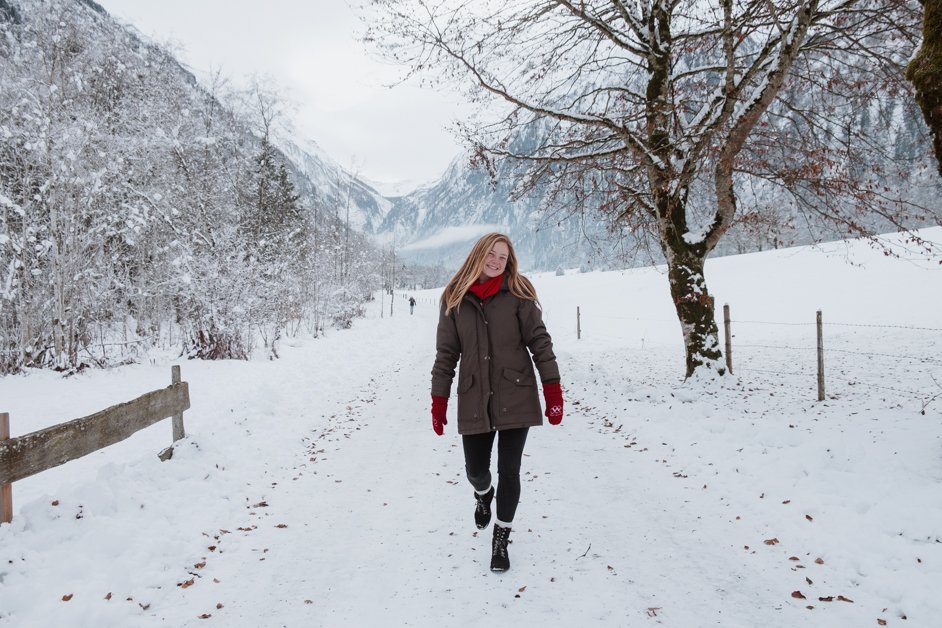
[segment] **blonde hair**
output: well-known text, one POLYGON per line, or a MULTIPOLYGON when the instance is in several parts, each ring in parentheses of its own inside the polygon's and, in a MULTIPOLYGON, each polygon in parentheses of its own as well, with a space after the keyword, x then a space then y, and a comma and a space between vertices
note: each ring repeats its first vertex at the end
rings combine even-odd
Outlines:
POLYGON ((519 274, 516 255, 508 236, 497 232, 484 235, 476 243, 462 265, 446 286, 441 297, 441 303, 445 308, 445 316, 457 307, 468 290, 481 277, 487 255, 497 243, 504 242, 508 248, 508 257, 504 273, 511 294, 522 299, 538 301, 534 286, 527 278, 519 274))

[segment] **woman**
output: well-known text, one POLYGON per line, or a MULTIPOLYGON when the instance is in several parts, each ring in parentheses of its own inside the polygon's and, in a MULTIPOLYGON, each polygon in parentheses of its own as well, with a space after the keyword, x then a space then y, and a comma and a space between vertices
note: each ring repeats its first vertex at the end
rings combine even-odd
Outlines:
POLYGON ((437 355, 432 371, 432 427, 441 436, 447 423, 446 409, 456 368, 458 364, 457 409, 458 432, 462 436, 467 476, 474 490, 476 504, 474 516, 477 527, 483 530, 491 521, 491 502, 495 495, 490 469, 492 447, 496 436, 498 441, 498 485, 496 491, 496 519, 493 533, 491 571, 500 572, 510 569, 507 544, 520 494, 520 465, 529 427, 543 424, 533 365, 539 373, 547 408, 545 413, 551 424, 558 425, 563 418, 563 405, 558 368, 550 336, 544 326, 534 287, 530 281, 518 273, 517 260, 510 240, 504 234, 492 233, 482 237, 475 245, 461 267, 444 289, 437 333, 437 355))

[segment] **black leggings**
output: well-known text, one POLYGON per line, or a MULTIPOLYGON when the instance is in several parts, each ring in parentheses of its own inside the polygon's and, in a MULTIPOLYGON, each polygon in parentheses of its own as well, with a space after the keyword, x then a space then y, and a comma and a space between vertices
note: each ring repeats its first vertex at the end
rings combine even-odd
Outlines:
POLYGON ((521 488, 520 481, 520 472, 522 456, 529 428, 524 427, 472 435, 462 436, 467 477, 476 491, 486 491, 492 484, 490 469, 491 455, 495 434, 499 433, 498 444, 498 469, 499 481, 496 494, 497 505, 496 514, 498 520, 507 524, 512 523, 519 500, 521 488))

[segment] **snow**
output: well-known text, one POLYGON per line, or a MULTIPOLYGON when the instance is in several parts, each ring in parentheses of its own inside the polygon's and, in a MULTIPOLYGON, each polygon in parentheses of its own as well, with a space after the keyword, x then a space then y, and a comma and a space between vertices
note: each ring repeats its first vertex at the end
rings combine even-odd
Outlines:
MULTIPOLYGON (((155 456, 172 437, 169 420, 152 426, 124 442, 14 484, 14 522, 0 526, 0 626, 192 626, 483 625, 728 627, 783 626, 936 626, 942 607, 942 359, 942 295, 938 260, 886 256, 862 242, 711 259, 705 277, 718 306, 731 304, 735 375, 717 382, 681 380, 684 354, 663 268, 534 276, 563 375, 566 414, 562 426, 532 429, 523 461, 523 492, 510 544, 511 571, 498 575, 488 572, 490 531, 476 532, 452 406, 444 438, 433 435, 429 417, 429 374, 434 353, 437 291, 400 293, 394 316, 379 317, 379 299, 351 330, 284 340, 279 361, 182 362, 193 405, 184 415, 187 436, 167 463, 155 456), (814 317, 824 311, 827 400, 816 402, 814 317), (404 305, 410 294, 418 299, 414 317, 404 305), (576 339, 576 306, 580 307, 582 339, 576 339)), ((14 435, 94 412, 168 384, 173 356, 152 355, 147 363, 64 378, 45 371, 0 379, 0 410, 10 413, 14 435)), ((922 232, 931 241, 942 242, 942 227, 922 232)))
POLYGON ((431 236, 404 246, 400 250, 405 252, 430 248, 436 248, 468 241, 469 246, 479 237, 489 232, 502 232, 507 230, 506 225, 494 224, 475 224, 471 225, 444 227, 431 236))

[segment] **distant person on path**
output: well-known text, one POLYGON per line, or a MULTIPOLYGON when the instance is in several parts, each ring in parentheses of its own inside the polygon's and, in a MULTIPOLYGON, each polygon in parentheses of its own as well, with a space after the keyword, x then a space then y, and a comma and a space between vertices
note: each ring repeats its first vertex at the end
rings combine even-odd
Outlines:
POLYGON ((412 315, 416 302, 414 298, 410 296, 409 300, 410 310, 410 315, 412 315))
POLYGON ((529 427, 543 424, 534 365, 539 373, 549 422, 557 426, 564 416, 559 372, 550 336, 545 327, 534 287, 528 279, 518 273, 517 261, 511 242, 505 234, 492 233, 484 236, 476 243, 461 267, 445 288, 442 296, 436 342, 437 353, 432 372, 432 426, 437 435, 443 435, 448 400, 457 365, 457 432, 462 436, 466 474, 474 489, 475 503, 474 519, 478 529, 485 529, 491 520, 491 502, 495 495, 490 468, 492 448, 496 436, 498 481, 496 492, 496 519, 493 532, 491 570, 499 573, 509 569, 508 540, 520 494, 520 466, 529 427))

